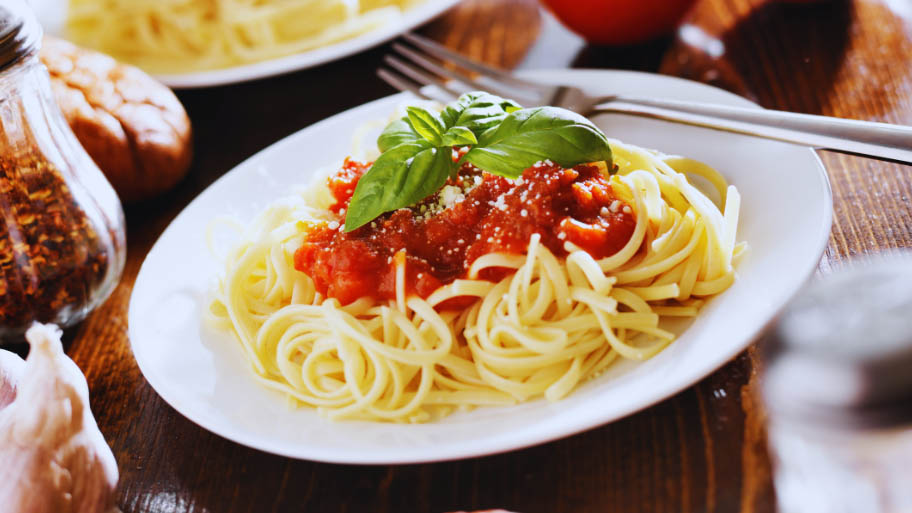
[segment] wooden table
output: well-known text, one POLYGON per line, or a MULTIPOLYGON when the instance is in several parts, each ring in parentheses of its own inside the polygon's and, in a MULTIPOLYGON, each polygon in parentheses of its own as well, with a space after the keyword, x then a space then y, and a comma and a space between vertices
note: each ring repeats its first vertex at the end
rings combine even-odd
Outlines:
MULTIPOLYGON (((195 125, 195 163, 188 178, 174 191, 154 201, 128 207, 128 262, 120 285, 108 302, 68 335, 68 352, 88 376, 95 416, 117 459, 121 474, 117 502, 124 512, 235 512, 322 511, 435 512, 500 507, 522 512, 631 511, 770 511, 775 508, 770 469, 764 446, 763 415, 754 398, 754 361, 750 350, 691 388, 639 414, 567 439, 501 455, 437 464, 393 466, 347 466, 291 460, 242 447, 199 428, 166 405, 142 377, 130 352, 127 336, 127 307, 134 280, 147 251, 175 215, 207 185, 250 155, 282 137, 330 115, 393 92, 372 73, 387 50, 385 46, 317 68, 258 82, 179 93, 195 125)), ((905 1, 826 1, 808 5, 765 3, 759 0, 701 0, 689 20, 707 37, 673 37, 634 47, 617 49, 584 46, 543 15, 533 0, 468 0, 421 31, 468 55, 502 66, 626 68, 679 75, 730 89, 767 107, 912 125, 912 21, 887 7, 909 8, 905 1), (724 54, 713 57, 706 53, 706 42, 724 45, 724 54)), ((912 247, 912 167, 840 155, 822 153, 833 186, 836 222, 819 272, 825 273, 845 258, 890 248, 912 247)))

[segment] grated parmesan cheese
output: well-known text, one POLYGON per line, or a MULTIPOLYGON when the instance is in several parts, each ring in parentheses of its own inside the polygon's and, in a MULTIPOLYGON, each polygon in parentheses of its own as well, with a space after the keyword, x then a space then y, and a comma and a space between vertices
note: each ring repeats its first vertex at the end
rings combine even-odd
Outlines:
POLYGON ((446 184, 440 192, 438 200, 438 205, 442 206, 441 210, 452 206, 465 200, 465 197, 461 188, 446 184))

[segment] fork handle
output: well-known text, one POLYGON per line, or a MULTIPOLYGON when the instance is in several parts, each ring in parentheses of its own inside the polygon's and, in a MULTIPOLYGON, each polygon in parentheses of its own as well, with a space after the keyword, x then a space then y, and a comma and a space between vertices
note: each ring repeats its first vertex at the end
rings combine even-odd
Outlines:
POLYGON ((866 156, 912 164, 912 127, 789 112, 670 100, 632 97, 618 95, 594 106, 587 115, 605 112, 621 113, 654 118, 805 145, 813 147, 866 156))

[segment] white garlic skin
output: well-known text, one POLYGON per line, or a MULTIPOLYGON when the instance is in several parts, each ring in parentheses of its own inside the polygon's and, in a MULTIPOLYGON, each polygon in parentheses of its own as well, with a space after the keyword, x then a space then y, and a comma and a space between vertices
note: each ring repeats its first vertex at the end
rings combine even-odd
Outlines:
POLYGON ((113 494, 118 478, 116 461, 98 428, 89 406, 88 387, 82 372, 63 352, 59 328, 35 323, 25 334, 30 346, 30 352, 25 362, 11 353, 0 350, 0 432, 0 500, 4 513, 106 513, 114 510, 113 494), (4 407, 2 403, 4 395, 3 379, 13 382, 14 399, 4 407))
POLYGON ((2 411, 8 404, 12 402, 16 395, 16 385, 21 379, 22 373, 24 372, 25 362, 14 353, 0 349, 0 411, 2 411))

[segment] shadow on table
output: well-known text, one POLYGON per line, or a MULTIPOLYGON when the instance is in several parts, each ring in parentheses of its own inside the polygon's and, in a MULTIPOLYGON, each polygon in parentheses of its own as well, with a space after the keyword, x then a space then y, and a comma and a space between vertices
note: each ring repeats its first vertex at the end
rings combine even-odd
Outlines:
POLYGON ((572 68, 601 68, 618 69, 649 72, 656 72, 666 54, 672 47, 675 41, 674 37, 668 36, 655 39, 641 44, 622 46, 609 46, 587 45, 582 48, 572 62, 572 68))

